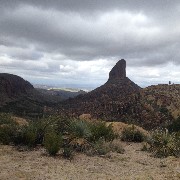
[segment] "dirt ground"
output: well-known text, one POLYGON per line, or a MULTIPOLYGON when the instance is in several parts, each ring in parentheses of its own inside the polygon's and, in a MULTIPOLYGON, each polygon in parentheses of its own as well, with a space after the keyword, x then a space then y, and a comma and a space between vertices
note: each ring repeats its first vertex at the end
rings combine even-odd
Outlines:
POLYGON ((139 150, 142 148, 142 144, 126 143, 122 143, 125 150, 124 154, 111 153, 103 157, 90 157, 83 154, 76 154, 72 160, 63 159, 61 156, 53 157, 48 156, 45 151, 41 148, 33 151, 17 151, 13 146, 8 146, 0 145, 0 180, 29 180, 33 179, 44 180, 82 180, 90 179, 93 180, 128 180, 132 179, 143 180, 153 180, 151 179, 159 180, 163 180, 180 179, 180 158, 170 157, 163 159, 153 158, 149 153, 139 150))

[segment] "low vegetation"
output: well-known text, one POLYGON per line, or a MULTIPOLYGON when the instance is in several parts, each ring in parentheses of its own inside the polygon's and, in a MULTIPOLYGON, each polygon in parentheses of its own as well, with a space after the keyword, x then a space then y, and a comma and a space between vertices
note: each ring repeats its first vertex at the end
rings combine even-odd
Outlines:
POLYGON ((133 142, 143 142, 145 140, 145 136, 141 131, 134 127, 136 126, 133 125, 125 128, 124 128, 123 132, 122 130, 121 139, 122 141, 133 142))
POLYGON ((179 157, 180 155, 180 134, 178 133, 169 133, 167 129, 165 130, 158 130, 152 133, 152 135, 147 142, 149 146, 147 149, 148 150, 153 153, 154 156, 157 157, 161 158, 170 156, 174 156, 179 157))
MULTIPOLYGON (((75 151, 85 153, 92 156, 95 155, 104 155, 110 152, 124 153, 124 151, 120 143, 116 140, 118 137, 114 132, 111 124, 108 125, 103 122, 99 121, 91 122, 83 120, 76 119, 64 118, 56 116, 52 116, 34 121, 32 120, 25 124, 20 125, 15 121, 10 114, 0 113, 0 144, 11 144, 19 147, 25 146, 31 149, 39 145, 43 145, 49 155, 55 155, 61 152, 64 158, 72 158, 75 151)), ((174 121, 171 127, 174 132, 166 130, 157 130, 153 132, 150 136, 146 137, 143 132, 138 129, 134 125, 125 127, 121 134, 121 140, 129 142, 141 142, 145 141, 146 145, 142 149, 150 152, 156 157, 161 157, 173 156, 180 157, 180 133, 174 124, 180 123, 178 118, 176 123, 174 121)))
POLYGON ((62 137, 61 135, 56 133, 57 132, 50 132, 46 134, 44 140, 44 146, 49 154, 54 156, 55 155, 56 155, 62 146, 62 137))
MULTIPOLYGON (((64 118, 56 116, 52 116, 47 118, 40 119, 35 121, 29 121, 29 123, 21 126, 14 121, 11 117, 11 115, 5 114, 0 114, 0 143, 5 144, 13 144, 16 146, 26 146, 30 149, 35 147, 37 144, 44 146, 47 151, 50 155, 56 155, 62 148, 62 155, 67 158, 71 158, 74 151, 86 152, 90 150, 96 155, 101 154, 100 151, 104 151, 105 154, 113 149, 111 148, 109 143, 109 150, 104 150, 108 148, 107 142, 112 142, 116 137, 116 136, 112 129, 111 125, 107 126, 104 122, 88 122, 83 120, 75 119, 64 118)), ((117 151, 120 152, 120 150, 116 147, 117 151)))
POLYGON ((180 131, 180 117, 179 117, 175 120, 169 125, 168 125, 167 129, 168 127, 169 132, 176 132, 180 131))

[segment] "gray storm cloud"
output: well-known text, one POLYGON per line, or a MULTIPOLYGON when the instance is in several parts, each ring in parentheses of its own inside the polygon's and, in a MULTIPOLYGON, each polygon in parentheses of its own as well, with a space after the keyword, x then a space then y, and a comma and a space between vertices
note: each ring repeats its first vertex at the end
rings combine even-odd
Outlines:
POLYGON ((128 76, 140 85, 144 86, 155 83, 167 82, 169 80, 179 83, 180 76, 178 69, 180 66, 180 25, 179 21, 180 11, 180 2, 177 0, 158 0, 144 1, 136 0, 132 1, 128 0, 98 0, 100 1, 92 0, 62 0, 57 1, 39 0, 38 1, 32 0, 25 1, 21 0, 0 0, 0 71, 14 73, 22 76, 33 82, 35 73, 39 81, 44 78, 47 79, 47 83, 53 80, 57 84, 63 82, 82 84, 89 82, 94 87, 103 83, 107 80, 108 72, 116 62, 119 59, 123 58, 127 60, 128 70, 128 76))

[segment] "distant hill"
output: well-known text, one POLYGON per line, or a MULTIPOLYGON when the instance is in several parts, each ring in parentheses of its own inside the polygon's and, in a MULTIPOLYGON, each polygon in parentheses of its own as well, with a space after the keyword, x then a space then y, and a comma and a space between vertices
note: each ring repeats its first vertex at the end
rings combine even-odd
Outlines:
POLYGON ((37 115, 42 114, 44 107, 45 106, 49 106, 51 107, 61 100, 59 96, 59 98, 53 96, 47 95, 45 95, 39 92, 27 81, 20 77, 16 75, 4 73, 0 73, 0 100, 1 98, 0 105, 0 111, 9 112, 11 112, 20 115, 33 115, 31 114, 37 115))
POLYGON ((82 90, 78 90, 67 88, 68 89, 64 88, 57 88, 43 89, 37 88, 38 91, 44 94, 56 96, 60 97, 62 100, 66 100, 70 98, 73 98, 81 94, 85 94, 88 93, 82 90))
POLYGON ((41 116, 44 114, 57 114, 77 117, 82 114, 90 114, 93 118, 106 120, 107 121, 119 121, 129 123, 133 123, 142 126, 147 129, 151 129, 156 127, 163 126, 171 123, 172 121, 180 116, 180 85, 176 84, 169 85, 167 84, 149 86, 149 87, 143 89, 141 88, 127 77, 126 76, 126 61, 122 59, 113 67, 109 74, 109 78, 105 84, 88 93, 82 92, 64 92, 64 90, 56 89, 48 90, 37 90, 28 82, 18 76, 10 74, 0 74, 0 111, 9 112, 22 116, 41 116), (80 95, 74 94, 75 93, 80 93, 80 95))
POLYGON ((153 85, 143 89, 142 94, 141 92, 142 100, 143 101, 156 109, 156 108, 161 112, 165 114, 165 115, 169 113, 170 114, 175 118, 178 118, 180 115, 180 84, 174 84, 170 85, 166 84, 162 84, 158 85, 153 85))
POLYGON ((0 75, 0 93, 1 97, 0 106, 8 102, 10 102, 22 95, 28 95, 32 90, 33 92, 34 88, 28 81, 26 81, 22 78, 18 76, 12 74, 2 73, 0 75))

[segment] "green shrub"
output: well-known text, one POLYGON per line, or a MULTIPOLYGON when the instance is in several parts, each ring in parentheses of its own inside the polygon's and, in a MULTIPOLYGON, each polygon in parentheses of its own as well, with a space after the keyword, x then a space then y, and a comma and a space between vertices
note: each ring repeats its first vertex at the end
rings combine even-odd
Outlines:
POLYGON ((179 117, 171 123, 167 128, 168 128, 169 132, 176 132, 180 131, 180 117, 179 117))
POLYGON ((110 152, 111 150, 111 146, 110 148, 109 144, 106 143, 103 139, 99 139, 99 140, 95 142, 92 149, 91 150, 91 155, 104 155, 110 152))
POLYGON ((87 139, 91 137, 92 135, 89 123, 85 121, 79 120, 75 120, 71 122, 70 127, 70 132, 74 137, 83 138, 87 139))
POLYGON ((166 131, 160 130, 159 131, 155 131, 152 135, 152 136, 148 141, 149 146, 150 144, 149 151, 153 153, 155 157, 159 157, 159 158, 163 157, 172 156, 179 156, 180 154, 180 135, 176 133, 174 133, 170 134, 166 129, 166 131))
POLYGON ((14 136, 14 134, 16 131, 17 127, 17 123, 12 119, 10 114, 4 113, 0 113, 0 143, 4 144, 8 144, 12 143, 13 140, 12 140, 14 136))
POLYGON ((133 126, 124 128, 121 135, 121 139, 122 141, 133 142, 143 142, 145 138, 144 134, 142 132, 135 128, 134 124, 133 126))
POLYGON ((97 122, 93 124, 92 124, 90 128, 91 128, 92 137, 91 135, 90 140, 90 141, 94 141, 92 142, 98 141, 98 140, 103 138, 106 141, 110 141, 114 140, 116 136, 113 130, 111 125, 107 126, 106 126, 105 122, 97 122))
POLYGON ((92 146, 86 153, 86 154, 91 156, 96 155, 105 155, 110 152, 124 153, 124 150, 119 142, 115 141, 108 142, 103 139, 99 139, 99 140, 92 144, 92 146))
POLYGON ((32 147, 33 147, 37 145, 38 144, 42 144, 44 139, 45 134, 53 129, 54 129, 53 124, 55 123, 55 119, 53 117, 49 117, 47 118, 43 118, 39 120, 33 121, 30 122, 29 125, 21 127, 16 134, 15 141, 14 140, 15 144, 29 145, 27 146, 32 147))
POLYGON ((68 159, 72 159, 73 155, 73 148, 70 146, 67 146, 63 147, 63 157, 68 159))
POLYGON ((72 119, 65 117, 56 117, 56 120, 54 125, 54 129, 56 132, 65 135, 63 134, 68 134, 69 131, 71 131, 71 125, 73 121, 72 119))
POLYGON ((0 125, 9 124, 14 125, 18 124, 11 118, 11 114, 5 113, 0 113, 0 125))
POLYGON ((36 146, 37 142, 36 144, 37 135, 37 131, 36 127, 34 123, 30 123, 30 124, 26 126, 18 127, 18 128, 14 134, 14 135, 12 139, 14 144, 17 145, 27 145, 28 147, 32 147, 36 146))
POLYGON ((45 135, 44 143, 43 143, 45 147, 45 148, 49 154, 54 156, 55 155, 56 155, 62 146, 62 136, 58 134, 55 133, 55 132, 51 132, 45 135))
POLYGON ((1 125, 0 128, 0 143, 8 145, 9 144, 13 142, 13 138, 16 131, 16 126, 9 125, 5 124, 6 125, 1 125))
POLYGON ((13 140, 14 144, 17 145, 27 145, 29 147, 34 147, 38 144, 42 144, 44 137, 45 134, 48 128, 47 127, 49 126, 46 126, 46 122, 43 122, 43 120, 38 120, 36 121, 32 121, 28 124, 30 125, 23 126, 19 126, 17 130, 14 135, 13 140))

